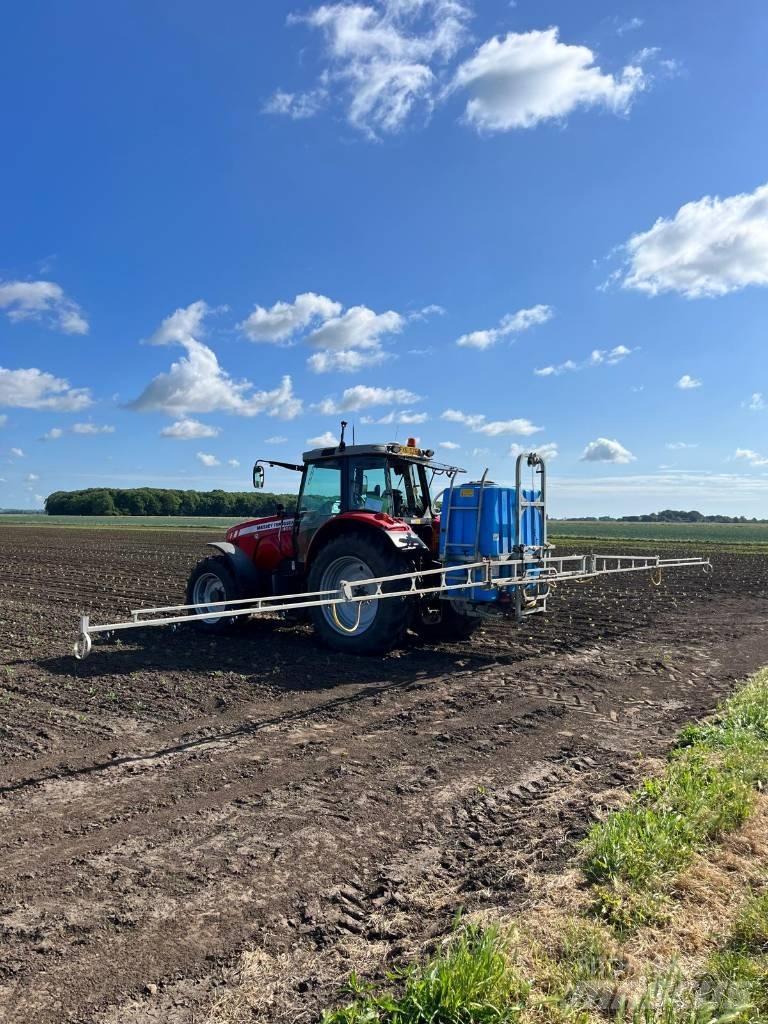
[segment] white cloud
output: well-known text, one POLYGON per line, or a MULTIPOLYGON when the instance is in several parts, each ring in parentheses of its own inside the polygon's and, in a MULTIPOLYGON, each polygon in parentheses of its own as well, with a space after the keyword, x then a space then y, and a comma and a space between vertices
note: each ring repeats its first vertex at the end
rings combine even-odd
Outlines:
POLYGON ((172 364, 168 372, 157 375, 128 407, 138 411, 159 411, 174 415, 220 411, 248 417, 262 413, 288 420, 295 418, 302 410, 302 401, 294 396, 291 377, 285 374, 279 386, 270 391, 256 391, 250 381, 233 379, 219 364, 215 353, 192 335, 200 332, 208 307, 204 302, 197 302, 169 316, 149 341, 154 344, 178 344, 186 349, 186 355, 172 364))
POLYGON ((75 423, 71 428, 73 433, 81 435, 96 435, 111 434, 115 432, 115 427, 110 425, 99 425, 87 422, 75 423))
POLYGON ((474 331, 463 335, 457 340, 456 344, 463 347, 471 347, 483 350, 493 346, 497 341, 506 336, 524 331, 536 325, 548 321, 554 314, 552 307, 541 304, 528 309, 522 309, 513 314, 508 314, 503 317, 498 326, 494 328, 474 331))
MULTIPOLYGON (((427 116, 432 109, 440 66, 454 55, 465 37, 468 8, 459 0, 382 0, 377 5, 355 2, 323 4, 307 14, 289 17, 289 24, 304 23, 323 32, 328 62, 322 73, 320 91, 325 92, 338 85, 349 123, 373 139, 381 132, 393 133, 402 129, 414 111, 420 108, 427 116)), ((309 108, 290 93, 279 90, 270 102, 271 111, 295 117, 299 111, 306 116, 309 108)))
POLYGON ((196 455, 197 459, 205 466, 211 468, 220 465, 218 458, 214 455, 209 453, 197 452, 196 455))
POLYGON ((617 34, 621 36, 627 32, 638 29, 643 26, 644 22, 642 18, 636 16, 630 18, 625 21, 618 24, 616 30, 617 34))
POLYGON ((459 444, 449 441, 445 441, 443 442, 439 442, 438 447, 448 450, 457 450, 461 447, 459 444))
POLYGON ((240 465, 240 461, 235 458, 231 458, 227 460, 229 466, 233 467, 234 468, 238 468, 240 465))
POLYGON ((342 311, 342 305, 323 295, 309 292, 297 295, 292 303, 278 300, 270 309, 257 305, 251 314, 237 326, 251 341, 279 343, 289 341, 295 335, 313 322, 330 320, 342 311))
POLYGON ((47 432, 43 435, 42 440, 56 440, 60 439, 63 435, 64 431, 60 428, 54 427, 47 432))
POLYGON ((317 352, 308 358, 307 365, 314 373, 324 373, 333 371, 344 372, 355 372, 381 363, 391 357, 389 353, 379 350, 363 352, 355 350, 333 352, 329 351, 317 352))
POLYGON ((11 370, 0 367, 0 406, 34 409, 45 409, 66 412, 78 411, 92 404, 92 399, 89 389, 81 388, 72 388, 67 380, 35 368, 11 370))
POLYGON ((679 450, 694 449, 698 447, 698 443, 689 443, 681 441, 667 443, 665 446, 668 450, 679 450))
POLYGON ((325 89, 320 88, 297 94, 277 89, 262 108, 264 113, 288 116, 294 120, 300 120, 312 117, 320 111, 327 101, 328 95, 325 89))
POLYGON ((750 400, 746 404, 748 409, 752 411, 764 411, 768 406, 762 393, 756 392, 751 395, 750 400))
POLYGON ((405 425, 411 425, 420 424, 426 422, 429 418, 428 414, 424 412, 414 412, 410 410, 403 410, 398 412, 392 411, 385 415, 379 418, 368 416, 361 416, 361 423, 365 425, 375 424, 380 425, 390 425, 394 423, 405 425))
POLYGON ((288 438, 283 436, 273 436, 264 440, 263 444, 277 445, 285 443, 288 441, 288 438))
POLYGON ((318 436, 306 439, 306 443, 314 448, 335 447, 338 442, 338 438, 329 431, 326 432, 318 436))
POLYGON ((10 454, 15 457, 20 458, 24 457, 25 453, 21 448, 15 447, 10 448, 10 454))
POLYGON ((613 276, 621 279, 622 286, 655 295, 665 292, 677 292, 689 298, 723 295, 750 285, 768 286, 768 183, 750 192, 722 198, 709 196, 683 205, 671 219, 659 218, 649 231, 633 235, 623 247, 627 262, 627 267, 613 276))
POLYGON ((588 444, 580 457, 582 461, 605 462, 624 464, 634 461, 636 457, 627 449, 616 440, 600 437, 588 444))
POLYGON ((10 281, 0 283, 0 309, 5 310, 9 320, 14 323, 29 320, 39 320, 51 327, 67 334, 86 334, 90 327, 78 305, 67 297, 60 285, 49 281, 10 281))
POLYGON ((220 428, 205 424, 197 420, 189 418, 185 418, 176 421, 160 431, 161 436, 178 440, 187 440, 219 436, 220 428))
POLYGON ((364 306, 356 306, 348 309, 341 315, 330 318, 309 335, 308 341, 315 348, 333 351, 343 351, 357 348, 366 349, 373 349, 377 348, 383 335, 400 332, 404 324, 404 318, 392 310, 379 314, 364 306))
POLYGON ((372 407, 396 405, 400 404, 407 405, 419 402, 421 397, 403 388, 389 388, 361 385, 356 385, 344 390, 340 401, 328 397, 313 407, 322 414, 329 415, 346 412, 353 412, 372 407))
POLYGON ((768 456, 765 456, 753 450, 740 448, 735 451, 734 458, 745 460, 752 466, 759 467, 768 466, 768 456))
POLYGON ((686 390, 695 389, 702 386, 702 380, 695 378, 688 374, 684 374, 677 382, 675 386, 679 389, 686 390))
POLYGON ((459 66, 453 81, 452 90, 466 90, 469 94, 464 118, 481 132, 505 131, 518 128, 530 128, 548 119, 563 119, 579 107, 602 107, 616 113, 627 113, 636 94, 647 86, 647 79, 640 66, 626 65, 619 76, 603 72, 595 63, 595 55, 588 47, 561 43, 558 39, 558 29, 554 27, 543 31, 512 33, 485 41, 470 59, 459 66))
POLYGON ((537 444, 532 450, 530 446, 526 447, 515 443, 510 446, 508 455, 515 458, 529 453, 533 450, 542 458, 546 460, 552 460, 558 456, 559 452, 557 443, 551 443, 537 444))
POLYGON ((631 354, 634 350, 623 345, 619 345, 609 350, 594 349, 588 358, 580 362, 569 359, 561 363, 534 369, 534 374, 543 377, 556 376, 566 372, 571 372, 601 365, 615 365, 631 354))
POLYGON ((502 421, 487 421, 485 414, 467 414, 459 410, 447 409, 442 413, 441 418, 449 422, 461 423, 476 433, 482 433, 488 436, 499 436, 505 434, 515 434, 527 436, 541 431, 545 428, 534 425, 530 420, 523 418, 518 418, 502 421))
POLYGON ((40 478, 38 474, 34 473, 30 473, 26 475, 25 480, 28 483, 33 483, 39 481, 40 478))

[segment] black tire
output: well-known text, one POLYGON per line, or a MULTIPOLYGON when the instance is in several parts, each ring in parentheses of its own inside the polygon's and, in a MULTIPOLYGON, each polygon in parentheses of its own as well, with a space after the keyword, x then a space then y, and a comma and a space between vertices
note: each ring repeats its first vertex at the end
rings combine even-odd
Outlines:
MULTIPOLYGON (((408 599, 402 596, 368 603, 318 607, 309 609, 313 626, 320 641, 332 650, 362 655, 382 654, 397 646, 406 631, 409 611, 408 599), (354 627, 357 618, 356 631, 345 631, 344 624, 354 627)), ((310 570, 307 587, 310 592, 333 589, 338 586, 338 582, 329 584, 328 580, 346 572, 343 563, 349 563, 352 573, 339 577, 351 580, 393 575, 408 572, 410 564, 405 555, 396 549, 384 538, 370 537, 354 532, 332 539, 318 554, 310 570), (355 562, 359 563, 360 573, 355 575, 355 562)), ((389 589, 404 589, 400 583, 389 584, 389 589)))
POLYGON ((482 622, 481 618, 464 614, 458 611, 448 601, 441 601, 441 621, 433 623, 424 622, 417 615, 412 627, 417 634, 429 643, 461 642, 470 639, 482 622))
MULTIPOLYGON (((186 590, 186 604, 204 603, 206 597, 200 593, 206 589, 206 579, 210 582, 209 601, 236 600, 243 596, 241 589, 225 555, 207 557, 199 561, 190 574, 186 590), (214 576, 218 581, 218 585, 214 583, 214 576)), ((245 624, 248 616, 224 617, 208 620, 202 617, 203 611, 192 617, 192 624, 196 630, 213 635, 225 634, 245 624)))

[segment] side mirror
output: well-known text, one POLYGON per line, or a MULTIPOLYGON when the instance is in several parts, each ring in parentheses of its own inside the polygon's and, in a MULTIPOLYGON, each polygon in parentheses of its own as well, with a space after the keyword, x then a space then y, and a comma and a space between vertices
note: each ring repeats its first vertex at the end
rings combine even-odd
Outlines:
POLYGON ((265 478, 264 467, 256 463, 253 468, 253 488, 260 489, 264 487, 265 478))

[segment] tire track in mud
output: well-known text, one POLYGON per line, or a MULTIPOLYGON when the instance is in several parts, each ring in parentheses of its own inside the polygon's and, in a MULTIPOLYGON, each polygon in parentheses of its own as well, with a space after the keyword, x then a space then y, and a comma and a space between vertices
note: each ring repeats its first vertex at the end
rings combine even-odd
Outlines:
MULTIPOLYGON (((496 665, 479 674, 463 673, 325 701, 303 691, 261 708, 269 724, 248 735, 248 725, 222 730, 244 712, 233 708, 224 722, 187 723, 163 734, 194 738, 155 758, 144 736, 128 762, 112 766, 88 756, 64 768, 59 778, 37 783, 34 762, 12 767, 10 773, 23 787, 6 794, 0 855, 0 928, 11 969, 0 980, 13 1020, 92 1020, 97 1007, 178 972, 194 976, 206 971, 208 958, 226 956, 248 941, 307 941, 324 948, 346 933, 382 937, 381 924, 369 924, 338 886, 350 886, 369 913, 382 915, 381 888, 398 905, 404 901, 419 905, 408 889, 415 881, 433 888, 443 876, 484 887, 477 854, 500 842, 497 869, 491 853, 484 875, 503 874, 514 835, 530 840, 522 811, 551 792, 605 773, 605 753, 595 760, 596 725, 602 741, 626 749, 626 716, 642 707, 647 744, 650 711, 657 710, 669 727, 670 703, 689 706, 688 668, 706 680, 708 706, 724 683, 719 666, 693 645, 655 671, 646 647, 629 643, 621 651, 602 646, 552 662, 536 657, 516 666, 496 665), (420 875, 402 851, 421 846, 420 875), (564 745, 564 732, 579 737, 574 751, 564 745), (392 872, 403 876, 401 887, 392 887, 392 872), (654 700, 641 696, 644 679, 654 700), (636 684, 625 691, 637 665, 636 684)), ((56 773, 48 758, 43 771, 56 773)))

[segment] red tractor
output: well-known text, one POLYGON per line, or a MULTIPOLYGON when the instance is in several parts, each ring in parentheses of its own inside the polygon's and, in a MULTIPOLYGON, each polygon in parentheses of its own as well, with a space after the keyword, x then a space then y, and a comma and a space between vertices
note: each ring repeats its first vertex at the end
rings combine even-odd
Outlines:
MULTIPOLYGON (((439 516, 432 507, 431 486, 436 476, 445 475, 450 482, 461 469, 432 461, 433 451, 419 448, 413 438, 406 444, 345 444, 343 423, 339 445, 304 452, 302 465, 260 459, 253 468, 254 487, 264 485, 264 464, 302 473, 296 509, 290 512, 280 505, 274 515, 245 522, 228 529, 225 541, 209 544, 219 552, 198 562, 187 584, 187 604, 197 606, 196 627, 216 634, 245 621, 244 617, 206 617, 206 607, 251 597, 337 593, 343 584, 404 574, 439 566, 439 516)), ((481 620, 463 611, 461 602, 426 597, 415 600, 406 597, 323 605, 307 609, 320 640, 333 649, 364 654, 384 652, 398 643, 408 627, 433 640, 467 638, 481 620)), ((397 587, 398 583, 381 585, 384 593, 397 587)))

